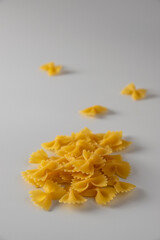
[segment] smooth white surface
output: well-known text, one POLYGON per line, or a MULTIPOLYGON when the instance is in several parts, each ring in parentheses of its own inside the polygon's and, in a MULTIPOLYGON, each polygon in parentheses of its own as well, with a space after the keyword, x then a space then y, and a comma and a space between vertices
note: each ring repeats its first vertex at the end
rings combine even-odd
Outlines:
POLYGON ((0 144, 1 148, 0 157, 0 240, 24 240, 33 239, 44 240, 56 239, 79 240, 83 239, 136 240, 160 240, 159 218, 160 206, 160 192, 159 181, 160 161, 159 157, 160 149, 160 110, 159 106, 160 100, 160 0, 154 0, 52 0, 0 0, 0 101, 0 144), (109 130, 123 130, 124 136, 130 138, 133 142, 132 147, 123 154, 124 159, 130 162, 133 170, 127 181, 133 183, 138 187, 135 191, 112 202, 109 207, 98 207, 91 201, 84 206, 74 208, 56 204, 51 212, 45 212, 33 206, 29 199, 28 191, 32 188, 21 179, 20 172, 29 168, 28 159, 30 153, 38 149, 43 142, 52 140, 56 135, 67 135, 74 131, 78 131, 86 126, 95 132, 105 132, 109 130), (120 95, 120 90, 129 82, 134 82, 138 88, 148 88, 148 98, 142 101, 135 102, 128 97, 120 95), (79 116, 78 111, 94 104, 101 104, 112 110, 103 118, 93 119, 86 119, 79 116), (65 66, 64 74, 54 77, 49 77, 39 70, 39 66, 50 61, 54 61, 65 66))

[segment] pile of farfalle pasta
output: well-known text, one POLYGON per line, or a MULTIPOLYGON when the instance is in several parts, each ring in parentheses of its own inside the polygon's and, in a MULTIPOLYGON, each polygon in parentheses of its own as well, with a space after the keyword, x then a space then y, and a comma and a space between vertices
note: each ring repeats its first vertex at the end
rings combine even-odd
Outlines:
POLYGON ((88 198, 94 198, 97 204, 105 205, 117 196, 117 194, 129 191, 135 187, 135 185, 121 181, 120 178, 126 179, 130 173, 130 166, 128 162, 124 161, 121 155, 116 153, 127 148, 132 143, 122 139, 122 131, 116 132, 111 132, 95 134, 91 132, 88 128, 85 128, 77 133, 72 133, 71 136, 57 136, 53 141, 41 144, 43 148, 31 154, 29 162, 33 164, 38 164, 36 168, 22 172, 22 175, 25 180, 36 187, 37 189, 30 192, 30 195, 33 202, 40 207, 46 210, 50 209, 53 201, 59 201, 59 203, 78 204, 86 202, 88 198))

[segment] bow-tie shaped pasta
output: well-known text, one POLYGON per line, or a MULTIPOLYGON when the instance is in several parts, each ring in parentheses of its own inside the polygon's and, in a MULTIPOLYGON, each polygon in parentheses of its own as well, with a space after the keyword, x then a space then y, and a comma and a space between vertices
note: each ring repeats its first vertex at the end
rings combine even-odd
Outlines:
POLYGON ((105 107, 98 105, 94 105, 96 106, 92 106, 80 111, 80 113, 87 116, 94 117, 99 114, 105 114, 103 113, 107 112, 108 109, 105 107))
POLYGON ((110 187, 105 187, 107 188, 97 188, 96 191, 97 192, 95 198, 96 202, 101 205, 105 205, 111 201, 112 199, 116 197, 116 192, 114 188, 110 187))
POLYGON ((129 183, 118 181, 120 182, 117 182, 114 186, 115 189, 117 193, 121 193, 130 191, 136 187, 135 185, 129 183))
POLYGON ((33 175, 33 178, 40 179, 45 178, 48 173, 54 170, 59 170, 60 168, 60 166, 53 160, 49 160, 51 161, 46 162, 45 166, 42 166, 44 167, 38 169, 37 172, 36 171, 33 175))
POLYGON ((114 132, 108 131, 103 137, 99 144, 100 144, 100 146, 104 147, 109 146, 112 150, 114 152, 120 151, 128 147, 131 143, 131 142, 126 141, 122 139, 122 131, 116 132, 114 132))
POLYGON ((131 83, 125 87, 121 92, 121 94, 126 95, 131 95, 132 99, 134 100, 138 100, 143 99, 146 95, 146 89, 136 89, 135 85, 132 83, 131 83))
POLYGON ((135 187, 133 184, 121 182, 118 177, 125 178, 130 174, 130 165, 122 159, 121 155, 111 155, 112 153, 123 150, 132 143, 122 139, 122 132, 112 132, 93 134, 87 127, 78 133, 72 133, 71 136, 57 136, 53 141, 42 144, 43 149, 41 149, 31 154, 29 163, 38 164, 36 168, 22 172, 23 179, 37 188, 43 188, 43 190, 36 190, 30 192, 32 200, 36 204, 46 210, 50 209, 53 200, 59 200, 60 203, 69 203, 78 204, 83 203, 86 201, 85 197, 93 197, 98 204, 107 205, 117 194, 129 191, 135 187))
POLYGON ((42 147, 47 150, 53 151, 57 151, 63 147, 63 146, 67 146, 71 141, 72 140, 70 136, 57 136, 53 141, 41 144, 42 147))
POLYGON ((100 144, 102 147, 109 146, 112 148, 113 146, 117 146, 121 144, 122 142, 122 131, 117 132, 113 132, 109 131, 103 136, 102 142, 101 140, 100 144))
POLYGON ((90 178, 84 180, 78 181, 77 180, 72 182, 72 188, 78 192, 82 192, 86 190, 89 186, 104 187, 108 186, 107 185, 107 179, 104 175, 100 175, 98 176, 94 176, 90 178))
POLYGON ((82 191, 82 196, 89 197, 94 197, 97 204, 101 205, 105 205, 111 201, 112 199, 116 197, 116 190, 112 187, 108 187, 108 186, 104 188, 100 188, 88 189, 83 192, 82 191))
POLYGON ((37 151, 37 152, 32 153, 29 160, 30 163, 39 163, 43 160, 47 160, 48 158, 48 156, 46 152, 42 149, 38 150, 37 151))
POLYGON ((81 204, 87 201, 84 197, 83 197, 76 191, 71 188, 70 188, 68 192, 58 201, 61 203, 76 204, 81 204))
POLYGON ((130 173, 131 169, 129 163, 124 161, 123 161, 109 160, 111 161, 107 161, 105 165, 102 169, 103 173, 108 176, 112 176, 116 174, 117 175, 122 178, 126 179, 130 173))
POLYGON ((52 204, 52 200, 59 200, 66 192, 66 190, 62 187, 56 183, 53 182, 48 180, 44 185, 43 187, 44 191, 40 190, 36 190, 30 191, 31 198, 34 203, 40 207, 48 211, 52 204))
POLYGON ((119 181, 119 178, 116 176, 111 176, 113 177, 109 177, 108 181, 108 185, 114 187, 117 193, 121 193, 130 191, 136 187, 135 185, 128 183, 119 181))
POLYGON ((50 76, 59 74, 62 68, 62 66, 54 66, 56 65, 52 62, 45 64, 40 67, 40 69, 45 71, 48 72, 49 77, 50 76))

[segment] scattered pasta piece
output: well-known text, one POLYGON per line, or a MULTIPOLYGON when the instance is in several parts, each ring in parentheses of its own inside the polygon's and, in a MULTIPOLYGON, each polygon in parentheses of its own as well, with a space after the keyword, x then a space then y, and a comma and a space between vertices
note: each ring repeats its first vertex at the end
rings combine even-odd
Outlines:
POLYGON ((60 203, 77 204, 83 203, 87 200, 86 197, 90 197, 95 198, 96 204, 105 205, 111 201, 119 193, 127 192, 136 187, 132 184, 119 181, 119 177, 126 179, 130 173, 131 169, 129 163, 124 161, 121 155, 113 153, 123 150, 128 147, 131 143, 123 139, 122 138, 122 131, 93 134, 88 128, 84 128, 80 132, 71 134, 71 136, 57 136, 53 141, 41 144, 43 148, 31 154, 29 161, 32 164, 38 164, 37 168, 24 171, 22 174, 23 178, 38 189, 30 192, 32 202, 45 210, 50 210, 53 201, 59 201, 60 203), (49 157, 47 153, 47 152, 49 152, 49 157))
POLYGON ((145 98, 146 94, 146 89, 136 89, 135 85, 132 83, 131 83, 125 87, 121 92, 121 94, 126 95, 131 95, 132 99, 135 100, 139 100, 145 98))
POLYGON ((87 116, 94 117, 98 114, 105 114, 103 113, 107 112, 108 109, 105 107, 99 105, 95 105, 95 106, 90 107, 80 111, 80 113, 87 116))
POLYGON ((51 76, 59 74, 62 68, 62 66, 54 66, 56 65, 52 62, 50 62, 50 63, 42 65, 40 68, 42 70, 47 71, 48 75, 51 76))

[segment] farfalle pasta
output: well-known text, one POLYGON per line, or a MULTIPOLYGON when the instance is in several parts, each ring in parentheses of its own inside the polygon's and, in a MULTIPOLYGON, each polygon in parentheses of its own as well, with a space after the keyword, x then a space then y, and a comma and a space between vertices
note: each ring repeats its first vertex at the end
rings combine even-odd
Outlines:
POLYGON ((121 92, 122 95, 131 95, 132 99, 135 100, 139 100, 145 98, 146 94, 146 89, 136 89, 135 85, 133 84, 135 83, 131 83, 125 87, 121 92))
POLYGON ((45 64, 40 67, 40 69, 47 72, 49 76, 51 76, 59 74, 62 68, 63 67, 59 65, 57 66, 52 62, 45 64))
POLYGON ((89 107, 80 111, 81 114, 91 117, 94 117, 99 114, 103 114, 107 112, 108 110, 106 107, 98 105, 94 105, 94 106, 89 107))
POLYGON ((94 198, 97 204, 106 205, 120 193, 127 192, 135 188, 135 185, 121 181, 120 178, 126 179, 129 175, 131 170, 129 163, 123 160, 122 156, 115 153, 128 147, 132 143, 122 139, 122 131, 113 132, 109 131, 106 133, 95 134, 87 128, 83 128, 80 132, 71 134, 71 136, 57 136, 53 141, 42 144, 42 148, 36 152, 32 153, 29 159, 29 163, 36 164, 36 168, 22 172, 23 179, 37 188, 37 189, 30 192, 32 202, 45 210, 50 210, 53 201, 59 201, 59 203, 77 204, 81 204, 87 201, 88 198, 94 198))

